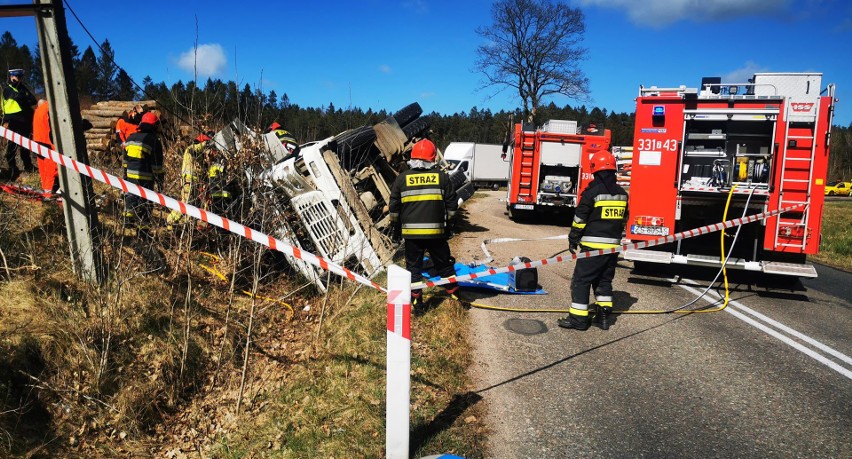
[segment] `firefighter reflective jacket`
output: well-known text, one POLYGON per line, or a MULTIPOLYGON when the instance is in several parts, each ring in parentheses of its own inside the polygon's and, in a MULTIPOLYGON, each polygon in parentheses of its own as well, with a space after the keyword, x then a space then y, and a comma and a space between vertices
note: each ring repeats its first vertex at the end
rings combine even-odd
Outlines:
POLYGON ((435 168, 428 169, 407 169, 399 175, 392 186, 389 202, 389 215, 392 223, 401 226, 402 237, 408 239, 438 239, 447 237, 447 224, 454 216, 458 208, 458 200, 455 190, 446 173, 435 168))
POLYGON ((125 178, 134 181, 161 182, 163 177, 163 155, 162 146, 156 135, 148 125, 143 125, 142 130, 130 135, 125 143, 125 151, 123 162, 125 173, 125 178))
POLYGON ((614 178, 609 187, 600 179, 596 177, 583 192, 577 207, 569 236, 570 246, 582 245, 594 249, 606 249, 620 246, 623 229, 628 215, 627 208, 628 196, 625 190, 616 184, 614 178))
POLYGON ((207 181, 208 179, 209 194, 212 199, 229 199, 234 197, 234 183, 228 176, 228 172, 226 164, 222 161, 217 161, 209 165, 207 181))
POLYGON ((289 143, 298 146, 298 143, 294 136, 288 131, 283 129, 275 129, 274 131, 276 136, 281 143, 285 145, 289 143))

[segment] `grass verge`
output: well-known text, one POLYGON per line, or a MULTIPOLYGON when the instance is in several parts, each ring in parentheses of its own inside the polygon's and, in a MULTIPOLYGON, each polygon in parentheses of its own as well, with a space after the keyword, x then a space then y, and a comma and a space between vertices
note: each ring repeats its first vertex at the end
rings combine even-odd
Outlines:
POLYGON ((852 273, 852 224, 852 201, 843 201, 833 201, 825 203, 821 233, 820 252, 812 257, 814 261, 852 273))
MULTIPOLYGON (((385 399, 386 299, 382 293, 363 289, 349 303, 350 287, 333 293, 328 303, 327 319, 319 332, 314 356, 291 369, 288 382, 269 401, 264 414, 238 431, 221 439, 218 453, 229 458, 254 457, 258 451, 266 451, 260 456, 306 458, 312 457, 365 458, 383 457, 385 444, 385 399)), ((441 453, 450 453, 473 459, 484 457, 484 429, 478 395, 470 392, 466 370, 471 360, 465 332, 468 319, 466 312, 459 303, 434 292, 429 301, 430 310, 422 316, 413 318, 412 329, 411 410, 411 458, 441 453)))

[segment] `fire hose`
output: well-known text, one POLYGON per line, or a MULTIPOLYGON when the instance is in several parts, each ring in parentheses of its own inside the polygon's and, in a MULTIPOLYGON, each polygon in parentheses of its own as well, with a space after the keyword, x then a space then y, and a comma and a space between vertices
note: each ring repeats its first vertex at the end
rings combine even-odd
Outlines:
MULTIPOLYGON (((707 313, 723 311, 729 303, 730 295, 726 267, 729 257, 725 250, 725 231, 723 230, 720 235, 721 266, 720 270, 702 293, 689 302, 675 308, 666 310, 625 310, 613 309, 612 314, 638 314, 707 313), (716 282, 721 274, 723 276, 725 292, 723 305, 713 308, 709 306, 696 309, 685 309, 706 295, 716 282)), ((482 304, 477 302, 467 300, 457 295, 451 295, 452 298, 474 308, 509 312, 532 313, 568 313, 568 309, 546 309, 524 308, 513 308, 482 304)), ((732 196, 737 186, 733 185, 728 194, 722 220, 726 220, 732 196)), ((746 216, 749 204, 756 188, 752 188, 745 203, 742 218, 746 216)), ((731 243, 729 253, 733 250, 743 225, 739 225, 731 243)), ((564 235, 546 238, 550 240, 567 238, 564 235)), ((487 251, 483 242, 483 249, 490 260, 492 256, 487 251)), ((505 242, 509 239, 493 239, 492 242, 505 242)))

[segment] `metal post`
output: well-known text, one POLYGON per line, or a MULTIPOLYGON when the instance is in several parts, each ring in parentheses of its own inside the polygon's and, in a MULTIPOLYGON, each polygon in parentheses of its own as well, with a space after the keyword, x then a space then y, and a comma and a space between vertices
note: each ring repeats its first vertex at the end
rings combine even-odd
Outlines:
POLYGON ((411 303, 411 274, 406 270, 396 265, 389 265, 388 270, 387 307, 387 363, 386 376, 387 380, 386 393, 386 459, 409 459, 410 414, 410 397, 411 337, 410 333, 411 303))
MULTIPOLYGON (((33 0, 35 17, 38 34, 46 96, 51 112, 50 120, 56 151, 88 165, 88 158, 74 76, 68 34, 62 0, 33 0)), ((75 273, 91 282, 99 284, 104 280, 98 234, 99 225, 93 199, 94 194, 91 179, 65 167, 59 167, 59 178, 63 195, 66 229, 75 273)))

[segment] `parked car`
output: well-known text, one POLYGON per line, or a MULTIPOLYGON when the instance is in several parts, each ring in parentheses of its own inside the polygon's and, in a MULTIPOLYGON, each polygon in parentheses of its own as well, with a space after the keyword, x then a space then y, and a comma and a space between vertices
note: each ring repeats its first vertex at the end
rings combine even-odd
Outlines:
POLYGON ((845 181, 838 181, 834 183, 825 187, 825 196, 850 196, 850 189, 852 189, 852 183, 845 181))

